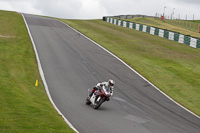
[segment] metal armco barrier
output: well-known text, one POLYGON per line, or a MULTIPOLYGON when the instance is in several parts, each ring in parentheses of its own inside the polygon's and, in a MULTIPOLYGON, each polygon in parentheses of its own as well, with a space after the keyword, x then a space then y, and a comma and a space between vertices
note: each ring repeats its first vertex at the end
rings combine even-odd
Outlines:
MULTIPOLYGON (((103 20, 110 23, 120 26, 125 27, 132 29, 138 30, 139 31, 146 32, 150 34, 159 36, 160 37, 164 38, 181 43, 185 44, 194 48, 200 48, 200 38, 193 37, 188 35, 184 35, 177 32, 170 31, 165 29, 160 29, 156 27, 153 27, 137 23, 127 21, 116 19, 109 17, 103 17, 103 20)), ((199 33, 200 31, 200 26, 199 28, 199 33)))

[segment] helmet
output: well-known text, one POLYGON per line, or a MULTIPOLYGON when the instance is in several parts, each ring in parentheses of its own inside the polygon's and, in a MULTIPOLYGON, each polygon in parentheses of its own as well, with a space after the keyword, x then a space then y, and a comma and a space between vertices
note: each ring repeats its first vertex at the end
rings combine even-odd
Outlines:
POLYGON ((109 79, 108 82, 110 86, 114 86, 115 82, 111 79, 109 79))

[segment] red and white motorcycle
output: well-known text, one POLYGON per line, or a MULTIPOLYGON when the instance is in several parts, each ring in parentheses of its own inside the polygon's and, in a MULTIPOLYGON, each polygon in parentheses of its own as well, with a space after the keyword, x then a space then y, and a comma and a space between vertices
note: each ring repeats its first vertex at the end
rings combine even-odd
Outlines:
POLYGON ((107 87, 103 86, 102 88, 95 91, 91 97, 89 95, 91 92, 89 88, 88 91, 88 96, 86 100, 86 104, 89 105, 92 103, 94 109, 98 109, 100 107, 103 102, 111 100, 110 99, 110 98, 113 94, 113 90, 111 91, 109 87, 107 87))

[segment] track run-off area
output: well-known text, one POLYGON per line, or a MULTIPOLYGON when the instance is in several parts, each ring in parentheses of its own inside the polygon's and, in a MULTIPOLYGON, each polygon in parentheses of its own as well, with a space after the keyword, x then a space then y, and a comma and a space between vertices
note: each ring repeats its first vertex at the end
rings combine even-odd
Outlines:
POLYGON ((98 133, 102 132, 113 133, 193 133, 200 133, 200 119, 176 104, 164 95, 149 83, 119 60, 108 52, 103 49, 93 42, 63 23, 55 19, 25 14, 23 14, 30 30, 30 33, 35 44, 37 52, 48 88, 48 90, 53 102, 58 109, 79 133, 98 133), (116 83, 114 91, 114 95, 109 102, 103 103, 101 107, 95 111, 92 107, 85 104, 85 100, 87 96, 87 90, 99 82, 105 81, 112 78, 116 83))

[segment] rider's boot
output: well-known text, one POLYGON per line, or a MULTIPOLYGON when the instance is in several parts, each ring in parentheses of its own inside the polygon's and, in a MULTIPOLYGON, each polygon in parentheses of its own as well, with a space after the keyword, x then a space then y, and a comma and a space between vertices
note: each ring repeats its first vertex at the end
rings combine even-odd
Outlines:
POLYGON ((92 91, 89 95, 90 98, 92 96, 94 92, 92 91))
POLYGON ((96 90, 95 86, 89 95, 90 98, 96 90))
POLYGON ((96 87, 95 86, 89 95, 90 98, 93 94, 98 88, 96 87))

